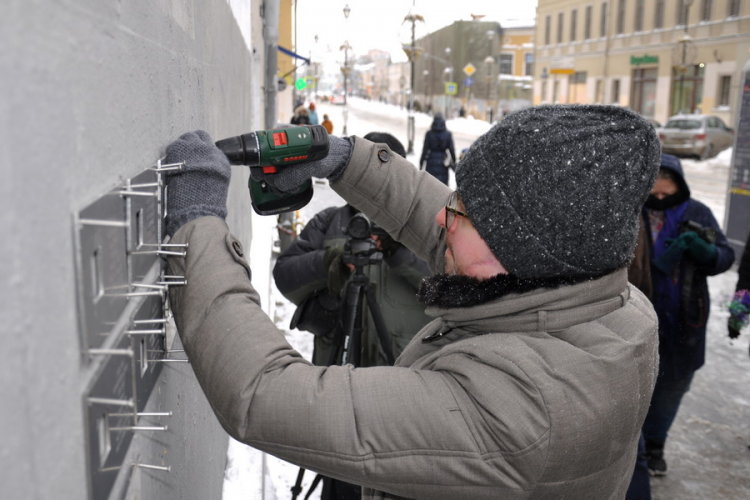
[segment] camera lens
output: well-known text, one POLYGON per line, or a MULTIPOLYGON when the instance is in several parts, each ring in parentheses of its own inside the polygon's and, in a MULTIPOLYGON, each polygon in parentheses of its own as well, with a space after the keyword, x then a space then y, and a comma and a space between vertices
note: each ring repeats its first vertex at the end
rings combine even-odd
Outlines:
POLYGON ((349 236, 355 239, 365 239, 370 237, 371 229, 371 225, 369 220, 363 213, 356 213, 350 220, 348 226, 348 232, 349 236))

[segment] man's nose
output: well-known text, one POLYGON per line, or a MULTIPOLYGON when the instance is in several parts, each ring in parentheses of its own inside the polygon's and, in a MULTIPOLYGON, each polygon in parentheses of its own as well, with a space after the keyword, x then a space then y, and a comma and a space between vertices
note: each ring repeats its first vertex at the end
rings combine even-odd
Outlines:
POLYGON ((437 224, 441 227, 445 228, 445 219, 446 221, 445 212, 445 207, 443 207, 436 215, 435 220, 437 224))

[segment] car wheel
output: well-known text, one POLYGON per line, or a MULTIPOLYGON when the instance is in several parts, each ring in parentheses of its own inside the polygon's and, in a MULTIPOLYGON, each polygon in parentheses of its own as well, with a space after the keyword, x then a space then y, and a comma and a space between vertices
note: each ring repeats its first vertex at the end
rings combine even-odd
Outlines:
POLYGON ((700 157, 701 160, 706 160, 714 156, 714 147, 712 143, 709 143, 704 150, 700 157))

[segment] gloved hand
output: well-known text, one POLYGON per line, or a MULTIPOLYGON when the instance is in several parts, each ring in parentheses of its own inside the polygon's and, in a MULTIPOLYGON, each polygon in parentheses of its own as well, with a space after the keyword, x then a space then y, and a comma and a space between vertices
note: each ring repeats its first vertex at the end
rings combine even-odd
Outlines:
POLYGON ((228 159, 216 146, 207 132, 200 130, 184 134, 166 148, 166 163, 186 162, 182 171, 168 172, 167 183, 167 232, 171 237, 183 224, 204 216, 216 216, 223 219, 227 216, 226 200, 231 171, 228 159))
POLYGON ((734 297, 728 307, 729 311, 728 326, 729 337, 732 339, 739 337, 741 329, 750 321, 750 291, 742 289, 736 292, 734 297))
POLYGON ((252 178, 256 181, 264 181, 273 189, 281 193, 288 193, 297 191, 306 181, 314 177, 319 178, 327 178, 331 181, 337 180, 343 173, 350 159, 353 147, 353 139, 346 137, 331 136, 329 138, 329 153, 324 159, 297 164, 285 168, 274 174, 264 174, 261 169, 250 169, 252 178))
POLYGON ((324 263, 328 272, 327 287, 330 294, 338 296, 344 287, 351 273, 350 269, 343 263, 343 250, 339 248, 331 247, 325 250, 324 263))
POLYGON ((730 339, 735 339, 739 337, 740 335, 740 331, 734 328, 733 329, 732 318, 730 317, 728 321, 728 335, 730 339))
POLYGON ((706 242, 705 240, 701 238, 694 232, 690 231, 682 234, 680 237, 691 235, 688 245, 687 250, 690 256, 698 263, 703 264, 708 262, 714 258, 717 252, 715 244, 706 242))

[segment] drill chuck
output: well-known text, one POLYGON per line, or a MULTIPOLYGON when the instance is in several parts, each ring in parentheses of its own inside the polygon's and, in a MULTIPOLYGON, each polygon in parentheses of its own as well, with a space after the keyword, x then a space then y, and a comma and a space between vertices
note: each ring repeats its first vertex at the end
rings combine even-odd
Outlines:
POLYGON ((225 154, 232 165, 245 165, 251 167, 257 167, 261 165, 261 158, 260 147, 257 135, 254 131, 245 134, 221 140, 216 142, 216 146, 225 154))

